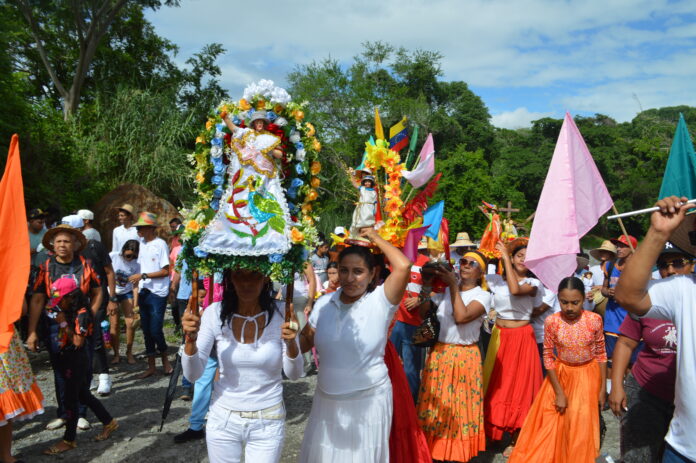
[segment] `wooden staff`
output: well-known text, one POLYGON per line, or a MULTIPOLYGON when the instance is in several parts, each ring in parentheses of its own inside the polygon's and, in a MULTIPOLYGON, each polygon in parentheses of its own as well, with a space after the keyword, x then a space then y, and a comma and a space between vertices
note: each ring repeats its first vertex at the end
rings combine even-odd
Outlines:
POLYGON ((192 275, 192 293, 189 299, 189 306, 188 308, 194 315, 198 316, 199 314, 198 305, 199 307, 198 300, 198 272, 193 270, 192 275))
MULTIPOLYGON (((621 217, 618 217, 618 221, 623 234, 624 235, 632 253, 636 251, 635 250, 622 220, 621 217)), ((612 209, 615 215, 619 215, 619 213, 615 205, 613 203, 612 205, 612 209)))
MULTIPOLYGON (((292 306, 292 302, 294 294, 294 281, 292 281, 286 286, 285 303, 285 322, 291 322, 294 314, 293 313, 294 311, 292 306)), ((294 271, 293 276, 294 278, 294 271)))

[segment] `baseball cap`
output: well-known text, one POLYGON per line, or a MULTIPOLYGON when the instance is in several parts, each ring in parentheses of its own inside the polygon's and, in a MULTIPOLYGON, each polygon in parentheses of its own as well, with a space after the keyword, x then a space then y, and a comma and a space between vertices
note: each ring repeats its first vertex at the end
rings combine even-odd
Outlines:
POLYGON ((49 303, 49 307, 54 308, 61 302, 64 297, 74 291, 78 288, 76 279, 74 275, 66 275, 56 280, 55 280, 51 286, 51 297, 49 303))
POLYGON ((27 215, 28 220, 32 220, 36 219, 45 218, 47 214, 43 211, 40 209, 36 208, 30 210, 27 215))
MULTIPOLYGON (((610 241, 614 244, 622 244, 626 246, 630 246, 628 241, 626 237, 626 235, 621 235, 621 236, 615 239, 611 239, 610 241)), ((633 249, 637 249, 638 242, 636 238, 630 235, 628 235, 630 242, 632 245, 633 249)))
POLYGON ((61 223, 69 226, 76 229, 79 229, 84 227, 84 222, 82 218, 78 215, 70 215, 62 218, 61 223))
POLYGON ((83 210, 78 210, 76 215, 83 219, 84 220, 94 220, 94 214, 92 211, 85 209, 81 209, 83 210))
POLYGON ((684 251, 672 243, 668 241, 663 248, 658 256, 662 256, 668 254, 680 254, 682 255, 690 257, 688 258, 694 257, 689 253, 685 251, 684 251))
POLYGON ((341 226, 337 226, 336 228, 335 226, 334 233, 336 235, 345 235, 346 233, 346 232, 345 228, 341 226))

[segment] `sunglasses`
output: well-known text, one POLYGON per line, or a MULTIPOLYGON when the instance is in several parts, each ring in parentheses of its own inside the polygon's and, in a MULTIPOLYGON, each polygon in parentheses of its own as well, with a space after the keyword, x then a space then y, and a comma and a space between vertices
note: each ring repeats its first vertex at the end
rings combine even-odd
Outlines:
POLYGON ((480 268, 480 266, 478 262, 474 260, 468 260, 470 259, 461 258, 459 262, 461 266, 467 266, 473 268, 480 268))
POLYGON ((677 270, 684 268, 686 266, 691 264, 691 260, 684 258, 678 258, 680 259, 675 259, 671 261, 658 261, 657 265, 658 269, 666 269, 670 267, 670 266, 677 270))
POLYGON ((123 258, 129 260, 131 260, 138 257, 138 255, 134 253, 125 253, 124 255, 123 253, 123 258))

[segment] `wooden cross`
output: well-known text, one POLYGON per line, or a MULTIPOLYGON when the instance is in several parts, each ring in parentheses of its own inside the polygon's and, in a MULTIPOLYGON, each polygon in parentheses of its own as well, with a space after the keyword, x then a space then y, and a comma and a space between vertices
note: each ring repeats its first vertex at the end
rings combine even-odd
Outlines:
POLYGON ((501 212, 506 212, 507 219, 510 219, 513 212, 518 212, 521 210, 512 208, 512 202, 508 200, 507 204, 507 208, 499 208, 498 210, 501 212))

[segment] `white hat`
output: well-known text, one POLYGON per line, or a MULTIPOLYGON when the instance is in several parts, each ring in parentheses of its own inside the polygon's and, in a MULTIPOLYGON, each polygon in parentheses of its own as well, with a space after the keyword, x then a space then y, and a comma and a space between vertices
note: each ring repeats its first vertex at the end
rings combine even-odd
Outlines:
POLYGON ((86 209, 82 209, 77 211, 77 215, 83 219, 84 220, 94 220, 94 213, 91 211, 86 209))
POLYGON ((336 235, 345 235, 346 233, 345 227, 339 226, 335 227, 335 228, 333 233, 336 235))
POLYGON ((61 223, 64 224, 68 225, 73 228, 78 229, 80 229, 84 227, 84 222, 82 218, 80 216, 76 215, 70 215, 62 218, 61 223))

